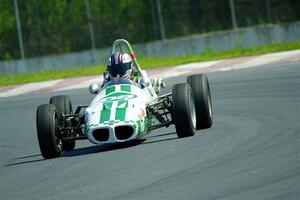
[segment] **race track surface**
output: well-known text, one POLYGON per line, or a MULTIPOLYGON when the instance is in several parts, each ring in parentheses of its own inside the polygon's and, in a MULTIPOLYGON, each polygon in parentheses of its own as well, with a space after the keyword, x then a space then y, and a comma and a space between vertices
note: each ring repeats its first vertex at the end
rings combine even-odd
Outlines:
MULTIPOLYGON (((143 139, 133 143, 108 147, 95 146, 86 141, 77 142, 76 151, 64 152, 61 158, 47 160, 43 160, 40 154, 36 135, 35 118, 36 107, 40 104, 47 103, 51 95, 63 93, 38 94, 0 99, 0 151, 0 171, 0 199, 104 199, 119 200, 134 199, 140 200, 173 199, 223 199, 240 200, 252 199, 293 200, 300 199, 300 63, 268 66, 208 74, 211 86, 214 116, 214 123, 211 129, 199 131, 193 137, 178 139, 173 126, 154 131, 143 139)), ((72 99, 74 105, 86 104, 94 97, 89 94, 87 89, 67 91, 72 99)), ((168 85, 164 92, 170 91, 173 84, 186 81, 186 77, 182 76, 166 80, 168 85)))

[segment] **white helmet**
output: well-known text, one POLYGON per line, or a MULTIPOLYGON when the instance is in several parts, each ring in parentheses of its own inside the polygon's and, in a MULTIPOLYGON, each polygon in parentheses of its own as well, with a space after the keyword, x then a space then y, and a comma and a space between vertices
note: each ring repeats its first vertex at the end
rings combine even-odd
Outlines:
POLYGON ((132 73, 132 59, 130 55, 126 53, 122 53, 116 52, 109 58, 108 63, 108 69, 109 73, 112 77, 116 77, 118 76, 123 78, 127 78, 129 79, 132 73))

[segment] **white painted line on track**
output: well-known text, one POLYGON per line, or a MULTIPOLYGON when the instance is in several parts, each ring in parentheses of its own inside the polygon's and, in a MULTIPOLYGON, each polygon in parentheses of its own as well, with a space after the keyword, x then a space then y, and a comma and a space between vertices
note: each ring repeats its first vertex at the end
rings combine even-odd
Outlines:
POLYGON ((195 70, 204 69, 211 67, 217 64, 222 61, 209 61, 207 62, 199 62, 191 63, 180 65, 177 66, 161 74, 157 74, 157 78, 158 76, 161 78, 168 78, 182 75, 188 73, 189 73, 195 70))
MULTIPOLYGON (((295 50, 291 51, 281 52, 275 53, 256 56, 242 57, 231 59, 203 62, 189 63, 167 68, 150 70, 149 77, 153 77, 168 78, 183 75, 195 73, 207 73, 221 71, 228 71, 241 69, 253 67, 257 67, 270 64, 277 64, 289 62, 300 62, 300 50, 295 50)), ((33 83, 16 86, 1 88, 4 89, 0 93, 0 98, 7 97, 15 96, 25 94, 44 92, 61 91, 76 89, 88 88, 90 84, 95 83, 102 84, 103 78, 102 74, 97 76, 83 77, 56 80, 37 83, 33 83)))
POLYGON ((234 69, 231 67, 223 67, 225 68, 221 68, 213 71, 225 71, 223 72, 228 71, 232 71, 234 69))
POLYGON ((286 52, 281 52, 269 54, 258 56, 250 60, 240 63, 233 64, 230 66, 228 66, 212 70, 212 72, 221 71, 228 71, 242 69, 248 68, 261 66, 278 62, 281 60, 285 60, 290 58, 295 60, 296 57, 296 60, 299 56, 297 55, 300 55, 300 50, 296 50, 292 51, 286 52))
POLYGON ((90 87, 88 86, 94 83, 101 83, 103 82, 103 78, 102 76, 98 76, 96 77, 91 77, 91 79, 77 83, 79 82, 76 82, 76 79, 71 85, 64 87, 58 88, 52 91, 60 91, 76 89, 80 89, 90 87))
POLYGON ((11 90, 7 91, 3 93, 0 93, 0 97, 7 97, 19 95, 32 92, 38 90, 43 89, 43 88, 52 86, 60 82, 62 80, 51 80, 53 81, 48 81, 35 83, 31 83, 22 85, 11 90))
POLYGON ((216 61, 200 62, 191 63, 180 65, 174 68, 175 69, 180 71, 181 70, 185 70, 185 71, 187 70, 202 69, 210 67, 215 65, 221 62, 221 59, 220 61, 216 61))
POLYGON ((237 67, 234 69, 239 69, 251 67, 256 66, 266 65, 267 64, 278 61, 278 60, 285 59, 285 58, 294 56, 296 54, 300 53, 300 52, 298 49, 297 51, 291 52, 288 55, 286 52, 263 55, 255 58, 254 59, 241 64, 237 67))

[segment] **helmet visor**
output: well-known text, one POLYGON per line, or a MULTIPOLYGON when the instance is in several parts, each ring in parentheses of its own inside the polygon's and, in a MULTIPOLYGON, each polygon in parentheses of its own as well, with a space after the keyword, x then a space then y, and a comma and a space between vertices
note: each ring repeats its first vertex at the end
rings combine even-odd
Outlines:
POLYGON ((120 75, 120 76, 124 74, 129 70, 131 69, 131 63, 120 63, 122 64, 113 65, 109 65, 108 68, 109 73, 113 76, 115 76, 120 75))

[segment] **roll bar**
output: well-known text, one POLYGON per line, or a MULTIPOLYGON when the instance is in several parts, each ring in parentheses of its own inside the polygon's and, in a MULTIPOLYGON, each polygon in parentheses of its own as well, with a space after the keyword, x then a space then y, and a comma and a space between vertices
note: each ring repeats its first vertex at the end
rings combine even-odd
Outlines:
POLYGON ((141 77, 142 76, 144 79, 143 74, 142 72, 141 74, 141 69, 137 61, 135 53, 134 53, 132 48, 128 41, 124 39, 119 39, 115 40, 112 46, 110 55, 113 55, 116 51, 116 47, 119 46, 121 51, 124 53, 125 51, 124 46, 126 47, 129 52, 131 57, 133 61, 133 65, 135 66, 138 71, 141 77))

